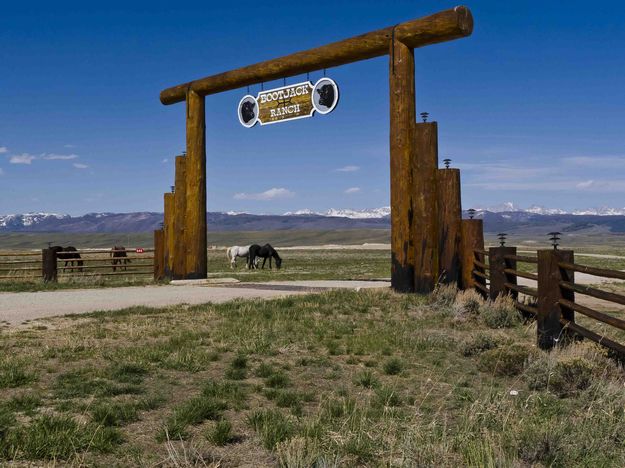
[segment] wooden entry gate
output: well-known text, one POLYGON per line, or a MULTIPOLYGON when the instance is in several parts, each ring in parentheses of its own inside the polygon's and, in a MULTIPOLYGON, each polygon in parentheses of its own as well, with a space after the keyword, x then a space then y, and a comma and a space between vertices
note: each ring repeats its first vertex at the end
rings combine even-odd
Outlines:
POLYGON ((185 83, 163 90, 159 97, 165 106, 186 100, 186 144, 184 193, 176 199, 182 188, 177 186, 172 197, 165 196, 166 212, 164 233, 157 234, 157 239, 174 258, 168 263, 173 270, 171 276, 177 278, 197 279, 207 277, 206 168, 205 96, 281 78, 293 76, 389 54, 390 116, 390 135, 392 288, 402 292, 429 292, 434 288, 443 270, 448 277, 458 277, 458 251, 444 250, 447 245, 460 247, 459 188, 457 195, 440 192, 440 188, 457 186, 453 175, 439 187, 440 173, 448 170, 438 170, 437 123, 416 123, 414 59, 414 48, 470 36, 473 29, 473 18, 468 7, 459 6, 452 9, 316 48, 185 83), (440 217, 448 211, 456 214, 449 226, 440 217), (454 206, 445 208, 447 197, 454 206), (449 262, 448 268, 443 268, 445 262, 449 262))

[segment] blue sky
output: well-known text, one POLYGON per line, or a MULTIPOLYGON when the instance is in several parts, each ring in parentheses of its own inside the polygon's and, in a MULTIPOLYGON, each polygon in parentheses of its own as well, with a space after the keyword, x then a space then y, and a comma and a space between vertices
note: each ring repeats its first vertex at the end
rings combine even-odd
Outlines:
MULTIPOLYGON (((338 40, 452 7, 455 3, 440 1, 334 2, 100 2, 4 2, 0 16, 0 214, 50 210, 74 215, 102 211, 162 211, 162 194, 173 182, 173 157, 184 149, 184 104, 162 106, 158 93, 168 86, 338 40)), ((450 157, 462 171, 464 208, 495 205, 509 200, 521 206, 536 204, 567 209, 607 206, 625 207, 625 27, 625 3, 613 2, 476 1, 467 3, 474 15, 475 29, 472 37, 416 50, 417 112, 428 111, 439 124, 440 158, 450 157)), ((341 101, 332 114, 281 124, 244 129, 237 120, 236 107, 246 88, 207 97, 208 210, 274 213, 300 209, 357 208, 389 205, 387 56, 326 71, 341 88, 341 101)), ((306 80, 306 76, 289 77, 288 84, 306 80)), ((282 80, 265 84, 265 88, 281 86, 282 80)), ((323 76, 319 71, 310 75, 312 82, 323 76)))

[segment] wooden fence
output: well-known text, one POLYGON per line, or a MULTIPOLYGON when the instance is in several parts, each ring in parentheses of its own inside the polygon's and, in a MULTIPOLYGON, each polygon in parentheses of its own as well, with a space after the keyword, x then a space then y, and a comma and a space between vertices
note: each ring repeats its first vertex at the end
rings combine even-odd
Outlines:
POLYGON ((618 294, 575 282, 575 271, 599 277, 625 280, 625 272, 581 265, 575 262, 573 250, 538 250, 536 256, 518 256, 516 247, 495 247, 487 250, 477 249, 473 251, 473 287, 485 298, 493 300, 502 295, 511 296, 517 309, 526 316, 535 318, 537 322, 537 344, 544 349, 550 349, 560 341, 569 337, 584 337, 600 344, 625 357, 625 346, 617 341, 581 325, 575 321, 575 312, 581 314, 592 322, 599 322, 609 326, 613 330, 625 330, 625 320, 621 319, 579 303, 575 297, 575 293, 588 296, 615 304, 625 305, 625 295, 618 294), (533 287, 518 284, 518 278, 523 278, 537 284, 533 287), (518 266, 524 264, 535 265, 536 272, 528 272, 518 266))
POLYGON ((147 275, 155 275, 154 249, 128 249, 124 250, 100 249, 79 250, 69 253, 80 258, 66 258, 68 252, 57 252, 52 249, 44 249, 39 252, 17 253, 6 253, 0 254, 0 280, 31 280, 40 279, 55 282, 60 278, 82 277, 91 276, 105 277, 147 275), (127 257, 112 257, 113 253, 125 252, 127 257))

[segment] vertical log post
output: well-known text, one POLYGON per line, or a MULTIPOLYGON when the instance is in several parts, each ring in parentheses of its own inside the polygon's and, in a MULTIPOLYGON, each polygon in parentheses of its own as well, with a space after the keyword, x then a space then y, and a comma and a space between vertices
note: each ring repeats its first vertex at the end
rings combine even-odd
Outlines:
POLYGON ((56 251, 50 248, 42 249, 42 274, 44 282, 54 282, 56 283, 58 279, 56 251))
POLYGON ((186 254, 185 227, 186 201, 186 160, 184 156, 177 156, 175 160, 175 181, 174 204, 174 236, 173 269, 172 273, 173 279, 184 279, 186 275, 186 254))
POLYGON ((574 322, 574 311, 560 306, 558 300, 565 299, 574 302, 574 292, 560 288, 560 281, 574 282, 574 272, 561 269, 558 265, 559 262, 574 263, 574 253, 570 250, 552 250, 538 250, 538 305, 537 328, 537 345, 543 349, 552 349, 563 337, 563 326, 560 321, 561 317, 574 322))
POLYGON ((414 281, 416 293, 428 293, 434 290, 438 281, 439 275, 439 208, 437 174, 438 174, 438 134, 436 122, 415 124, 415 152, 413 168, 413 240, 415 248, 415 276, 414 281))
POLYGON ((174 227, 174 193, 165 193, 164 196, 164 270, 164 276, 171 279, 173 276, 174 252, 175 248, 174 227))
POLYGON ((437 197, 439 204, 440 219, 439 232, 439 240, 440 270, 439 277, 443 283, 456 284, 460 287, 461 279, 460 262, 461 250, 461 225, 462 219, 460 169, 438 169, 438 193, 437 197))
POLYGON ((392 256, 391 275, 391 285, 394 290, 400 292, 413 292, 415 272, 415 247, 414 243, 415 227, 415 216, 413 206, 414 191, 412 181, 413 174, 412 167, 415 160, 415 154, 413 141, 416 116, 415 101, 414 51, 398 40, 391 40, 389 56, 390 122, 390 180, 391 216, 391 252, 392 256))
POLYGON ((157 281, 163 280, 165 277, 165 261, 164 256, 165 252, 164 243, 164 233, 163 229, 159 229, 154 231, 154 280, 157 281))
MULTIPOLYGON (((461 266, 461 289, 474 289, 477 278, 473 275, 475 255, 475 250, 484 250, 483 220, 479 219, 463 219, 461 223, 462 232, 461 235, 461 256, 460 260, 461 266)), ((486 283, 485 279, 479 277, 479 283, 485 287, 486 283)))
MULTIPOLYGON (((495 300, 498 296, 507 294, 510 290, 504 285, 508 283, 516 285, 517 281, 516 276, 508 274, 504 271, 511 263, 505 259, 505 255, 516 255, 517 251, 516 247, 508 247, 502 246, 500 247, 494 247, 489 249, 490 284, 490 299, 495 300)), ((516 299, 516 292, 512 290, 514 296, 516 299)), ((516 263, 514 263, 514 267, 516 268, 516 263)))
POLYGON ((206 210, 206 174, 205 99, 194 91, 189 90, 187 96, 186 145, 187 149, 186 162, 186 208, 185 212, 186 278, 191 279, 207 278, 207 233, 206 210))

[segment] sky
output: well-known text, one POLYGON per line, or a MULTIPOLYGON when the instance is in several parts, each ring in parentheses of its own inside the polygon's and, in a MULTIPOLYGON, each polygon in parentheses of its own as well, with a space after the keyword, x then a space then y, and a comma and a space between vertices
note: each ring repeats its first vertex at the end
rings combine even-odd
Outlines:
MULTIPOLYGON (((447 1, 217 2, 180 2, 71 2, 3 2, 0 17, 0 214, 40 211, 78 215, 91 212, 162 211, 163 194, 174 181, 174 157, 185 149, 185 105, 162 106, 159 91, 170 86, 375 30, 456 6, 447 1)), ((509 201, 520 207, 535 205, 565 209, 625 206, 625 3, 613 1, 591 2, 481 1, 468 2, 476 23, 472 37, 416 49, 416 112, 427 111, 439 125, 439 159, 449 157, 461 169, 463 208, 486 207, 509 201)), ((236 110, 245 88, 206 97, 208 210, 277 213, 302 209, 375 208, 389 205, 389 151, 388 56, 326 70, 326 74, 338 83, 342 99, 331 114, 248 129, 239 124, 236 110)), ((287 84, 305 81, 307 76, 288 77, 287 84)), ((280 80, 263 84, 265 89, 283 86, 280 80)), ((324 75, 321 71, 309 74, 313 83, 324 75)), ((256 95, 261 86, 251 86, 250 93, 256 95)))

